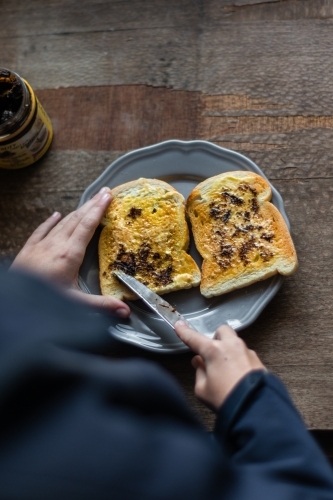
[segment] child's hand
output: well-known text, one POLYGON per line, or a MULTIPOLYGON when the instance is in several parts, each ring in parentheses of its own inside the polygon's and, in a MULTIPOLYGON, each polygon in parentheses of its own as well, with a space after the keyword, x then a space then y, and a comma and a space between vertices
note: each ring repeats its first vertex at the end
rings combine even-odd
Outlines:
POLYGON ((176 323, 176 332, 179 337, 191 350, 197 354, 192 360, 192 364, 196 371, 195 394, 200 399, 216 410, 220 407, 228 395, 240 380, 247 374, 253 370, 262 369, 266 369, 254 351, 248 349, 246 345, 233 329, 225 325, 218 328, 213 339, 208 338, 201 334, 191 329, 181 321, 176 323))
POLYGON ((86 249, 111 200, 111 193, 108 187, 103 189, 77 210, 71 213, 62 220, 60 214, 56 212, 37 228, 31 236, 12 264, 11 269, 17 269, 21 268, 40 275, 44 278, 60 286, 67 292, 93 306, 100 307, 117 314, 122 317, 127 317, 130 313, 129 307, 122 301, 109 297, 85 294, 78 286, 78 273, 84 257, 86 249))

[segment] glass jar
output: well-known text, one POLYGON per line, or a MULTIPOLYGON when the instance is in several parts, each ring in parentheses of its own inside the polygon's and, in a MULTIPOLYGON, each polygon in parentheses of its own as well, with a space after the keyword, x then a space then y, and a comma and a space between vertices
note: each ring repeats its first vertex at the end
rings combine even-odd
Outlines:
POLYGON ((11 169, 17 169, 25 167, 35 162, 43 156, 51 144, 53 133, 52 125, 50 120, 37 98, 33 90, 29 84, 17 74, 7 69, 0 68, 0 168, 11 169))

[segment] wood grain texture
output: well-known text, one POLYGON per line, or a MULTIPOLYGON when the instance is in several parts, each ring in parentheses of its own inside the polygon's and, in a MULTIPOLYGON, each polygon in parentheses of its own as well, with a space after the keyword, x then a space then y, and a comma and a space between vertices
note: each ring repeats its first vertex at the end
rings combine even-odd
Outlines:
POLYGON ((210 96, 200 92, 188 92, 142 86, 110 86, 108 87, 87 87, 37 91, 38 96, 52 119, 55 135, 51 150, 126 151, 173 138, 185 140, 199 139, 211 141, 224 147, 236 150, 249 156, 262 168, 271 180, 280 179, 326 177, 332 176, 333 147, 333 116, 285 116, 285 109, 265 99, 253 99, 245 95, 216 95, 210 96))
POLYGON ((144 29, 137 31, 108 31, 71 34, 2 38, 0 43, 5 47, 1 59, 1 66, 15 70, 31 84, 34 89, 82 86, 122 85, 138 83, 156 86, 165 86, 183 89, 196 87, 197 63, 197 29, 183 27, 181 28, 166 28, 144 29))
POLYGON ((108 31, 133 30, 188 26, 195 27, 226 22, 294 20, 309 19, 333 19, 333 8, 331 0, 204 0, 147 0, 133 0, 125 2, 115 1, 83 1, 73 0, 67 3, 62 0, 43 2, 39 0, 33 0, 29 2, 18 0, 14 2, 1 2, 2 26, 1 37, 33 36, 42 35, 65 35, 98 31, 108 31))
POLYGON ((52 145, 50 151, 38 162, 26 168, 18 170, 10 170, 0 169, 0 194, 19 194, 28 193, 32 196, 36 193, 45 193, 49 192, 58 193, 67 193, 73 191, 77 191, 81 192, 103 172, 107 166, 124 153, 117 151, 86 151, 82 150, 68 151, 54 151, 52 145))
POLYGON ((82 33, 92 32, 148 29, 192 25, 199 21, 201 2, 185 0, 141 0, 119 1, 83 1, 73 0, 65 2, 61 0, 44 2, 37 0, 27 2, 19 0, 14 2, 2 2, 1 11, 4 26, 1 35, 3 37, 31 36, 82 33))
POLYGON ((258 23, 226 23, 220 26, 212 25, 208 27, 188 26, 176 28, 162 28, 137 30, 130 35, 126 31, 112 32, 90 32, 86 34, 54 35, 7 38, 3 41, 5 48, 1 64, 16 70, 29 81, 34 89, 80 86, 143 84, 189 90, 200 90, 208 94, 225 94, 246 95, 252 98, 267 99, 285 109, 287 115, 313 114, 319 116, 332 114, 331 84, 333 69, 331 54, 333 46, 331 21, 306 20, 297 22, 285 21, 274 22, 274 30, 265 20, 258 23))
MULTIPOLYGON (((330 85, 333 73, 333 64, 329 53, 333 47, 332 26, 331 21, 299 21, 295 23, 288 21, 271 23, 226 23, 222 28, 213 26, 203 32, 200 41, 200 72, 198 78, 198 87, 207 94, 227 94, 246 95, 255 99, 267 99, 273 104, 281 105, 283 115, 305 115, 323 116, 332 114, 332 103, 330 85)), ((262 108, 261 115, 266 112, 262 108)))
POLYGON ((232 22, 267 21, 292 20, 298 21, 302 19, 333 19, 333 6, 331 0, 232 0, 210 0, 205 5, 205 22, 210 23, 232 22))
POLYGON ((142 86, 119 86, 87 87, 37 91, 37 95, 47 111, 52 121, 54 129, 54 138, 53 149, 68 150, 72 149, 124 151, 141 147, 172 138, 187 140, 196 136, 197 119, 199 102, 197 93, 180 91, 173 92, 167 89, 150 87, 142 86))

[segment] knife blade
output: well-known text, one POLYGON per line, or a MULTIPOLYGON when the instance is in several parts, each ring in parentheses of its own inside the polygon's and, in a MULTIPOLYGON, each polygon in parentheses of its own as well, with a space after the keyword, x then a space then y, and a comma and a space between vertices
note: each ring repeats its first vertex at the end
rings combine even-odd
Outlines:
POLYGON ((117 278, 129 288, 139 297, 143 300, 146 305, 150 308, 167 323, 170 327, 174 329, 176 322, 180 320, 184 321, 191 329, 196 330, 191 323, 187 320, 170 304, 150 289, 135 278, 127 274, 120 270, 116 270, 112 272, 117 278))

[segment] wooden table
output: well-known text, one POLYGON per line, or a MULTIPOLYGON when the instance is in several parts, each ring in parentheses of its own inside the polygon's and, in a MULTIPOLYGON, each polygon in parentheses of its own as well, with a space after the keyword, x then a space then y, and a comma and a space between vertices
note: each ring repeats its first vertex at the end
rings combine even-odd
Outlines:
MULTIPOLYGON (((256 350, 267 367, 281 377, 309 427, 327 442, 330 435, 317 430, 333 430, 333 309, 332 304, 333 168, 333 2, 328 0, 294 0, 276 2, 272 0, 70 0, 18 0, 11 2, 0 0, 0 65, 16 71, 30 82, 52 120, 55 134, 49 153, 35 165, 19 171, 0 171, 0 250, 3 264, 8 265, 34 228, 55 210, 67 213, 75 208, 84 189, 116 158, 130 150, 172 138, 187 140, 204 139, 245 154, 257 163, 283 196, 300 262, 298 273, 285 280, 283 287, 254 324, 242 334, 249 346, 256 350)), ((214 416, 192 396, 193 376, 189 355, 158 356, 124 345, 119 348, 118 356, 143 356, 162 364, 179 379, 192 404, 210 427, 214 416)))

